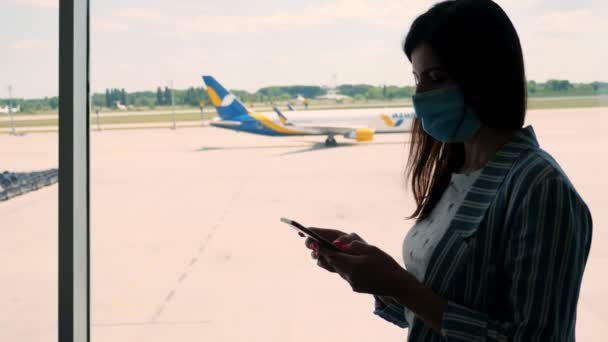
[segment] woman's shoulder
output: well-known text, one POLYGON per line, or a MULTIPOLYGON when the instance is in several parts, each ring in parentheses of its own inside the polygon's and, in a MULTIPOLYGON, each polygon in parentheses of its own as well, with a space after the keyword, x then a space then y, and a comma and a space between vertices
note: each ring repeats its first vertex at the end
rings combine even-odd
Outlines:
POLYGON ((566 173, 551 154, 539 147, 536 147, 523 151, 512 167, 512 173, 521 179, 525 180, 528 185, 533 185, 549 178, 567 179, 566 173))
POLYGON ((551 154, 539 147, 524 150, 514 163, 506 179, 510 189, 515 196, 525 196, 531 192, 544 186, 550 184, 554 187, 561 187, 565 190, 576 194, 576 197, 580 198, 575 188, 563 168, 551 154))

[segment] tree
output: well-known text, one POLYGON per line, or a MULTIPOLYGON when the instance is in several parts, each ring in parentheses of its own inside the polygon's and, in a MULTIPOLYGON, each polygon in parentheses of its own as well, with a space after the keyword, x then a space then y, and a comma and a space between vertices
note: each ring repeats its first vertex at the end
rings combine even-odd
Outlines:
POLYGON ((112 99, 111 100, 110 90, 106 88, 105 93, 105 97, 106 107, 109 108, 113 106, 112 99))
POLYGON ((537 91, 537 83, 535 81, 531 80, 532 81, 528 81, 528 92, 531 94, 535 94, 537 91))
POLYGON ((164 105, 170 105, 171 103, 171 90, 168 88, 170 87, 165 87, 164 91, 163 102, 164 105))
POLYGON ((119 89, 115 88, 111 90, 112 98, 112 103, 115 104, 117 103, 115 102, 121 102, 121 92, 119 89))
POLYGON ((339 93, 345 95, 353 97, 365 97, 370 89, 375 87, 370 85, 362 84, 358 84, 354 85, 350 84, 344 84, 346 85, 342 85, 338 86, 338 89, 339 93))
POLYGON ((124 88, 120 90, 120 100, 123 105, 127 105, 127 94, 124 88))
POLYGON ((162 105, 164 104, 163 93, 161 87, 157 87, 156 96, 156 105, 162 105))
POLYGON ((573 88, 572 84, 569 81, 565 80, 548 80, 547 83, 547 87, 552 91, 559 92, 563 92, 567 91, 572 88, 573 88))

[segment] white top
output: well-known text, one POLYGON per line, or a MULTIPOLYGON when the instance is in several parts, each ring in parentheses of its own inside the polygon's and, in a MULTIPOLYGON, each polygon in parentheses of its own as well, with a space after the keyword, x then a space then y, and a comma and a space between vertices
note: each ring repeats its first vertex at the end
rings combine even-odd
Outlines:
MULTIPOLYGON (((424 281, 425 273, 429 262, 435 248, 447 230, 458 209, 464 200, 467 193, 483 170, 481 169, 471 173, 452 174, 450 182, 439 201, 428 217, 424 220, 414 225, 408 232, 403 243, 403 257, 405 266, 408 271, 421 282, 424 281)), ((404 314, 411 328, 414 318, 414 314, 406 308, 404 314)))

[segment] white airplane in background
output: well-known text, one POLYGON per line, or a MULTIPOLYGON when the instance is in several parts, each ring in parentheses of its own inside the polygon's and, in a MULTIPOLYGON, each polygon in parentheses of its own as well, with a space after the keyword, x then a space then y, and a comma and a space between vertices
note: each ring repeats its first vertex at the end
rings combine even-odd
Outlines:
POLYGON ((14 107, 9 107, 8 105, 6 106, 0 106, 0 113, 7 114, 10 112, 11 113, 16 113, 20 112, 20 106, 14 107))
POLYGON ((120 101, 115 101, 116 108, 119 110, 127 110, 127 106, 123 105, 120 101))
POLYGON ((328 146, 337 146, 335 136, 340 136, 360 142, 365 141, 372 141, 375 134, 396 133, 410 132, 412 121, 415 115, 413 108, 375 109, 358 109, 298 112, 297 119, 289 120, 279 109, 275 110, 279 117, 278 121, 272 120, 263 114, 250 111, 231 93, 212 77, 204 75, 203 79, 211 102, 218 112, 219 118, 211 122, 210 126, 268 136, 301 136, 312 135, 327 136, 325 143, 328 146))

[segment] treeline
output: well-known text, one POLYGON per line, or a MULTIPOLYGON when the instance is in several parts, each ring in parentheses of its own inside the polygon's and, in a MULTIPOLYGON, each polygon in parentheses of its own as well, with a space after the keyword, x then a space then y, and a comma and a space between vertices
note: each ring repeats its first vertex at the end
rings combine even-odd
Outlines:
POLYGON ((192 87, 184 90, 180 90, 176 89, 172 92, 170 88, 166 87, 162 88, 158 87, 156 92, 150 91, 141 91, 129 93, 122 89, 107 89, 104 94, 94 94, 92 97, 92 104, 94 107, 113 108, 117 108, 118 103, 125 106, 142 107, 152 108, 156 106, 166 106, 172 104, 171 96, 174 96, 174 104, 180 106, 199 106, 200 102, 208 102, 208 98, 206 92, 203 88, 196 88, 192 87))
MULTIPOLYGON (((190 106, 197 107, 201 104, 208 104, 209 100, 206 91, 201 87, 192 87, 185 89, 176 89, 172 92, 168 87, 159 87, 154 91, 148 91, 128 92, 124 89, 106 89, 104 93, 97 93, 92 95, 92 105, 96 108, 103 108, 116 109, 119 104, 130 107, 151 108, 172 105, 172 95, 175 106, 190 106)), ((567 80, 550 80, 543 83, 532 81, 528 81, 528 92, 531 97, 550 96, 585 96, 608 95, 608 82, 578 83, 572 83, 567 80)), ((264 87, 253 93, 242 90, 230 90, 243 102, 267 103, 279 101, 288 101, 300 96, 307 98, 314 98, 327 94, 327 89, 317 86, 294 85, 296 86, 280 86, 264 87)), ((376 86, 364 84, 345 84, 337 87, 338 93, 349 96, 356 100, 380 100, 405 99, 411 97, 415 91, 415 86, 376 86)), ((20 106, 22 112, 56 111, 58 107, 58 97, 46 97, 41 99, 13 99, 12 107, 20 106)), ((8 99, 0 99, 0 107, 8 104, 8 99)))
POLYGON ((306 98, 314 98, 326 94, 326 90, 318 86, 310 86, 297 85, 293 86, 274 86, 261 88, 257 92, 252 93, 242 90, 231 90, 242 102, 268 102, 293 99, 300 95, 306 98))
POLYGON ((560 96, 564 95, 573 96, 583 96, 604 95, 608 95, 608 82, 576 83, 572 83, 567 80, 549 80, 544 83, 538 83, 534 81, 528 81, 528 93, 532 96, 560 96))
POLYGON ((339 85, 337 91, 342 95, 346 95, 358 100, 364 100, 395 99, 411 97, 415 92, 415 87, 411 86, 397 87, 399 86, 373 86, 364 84, 352 85, 339 85))

